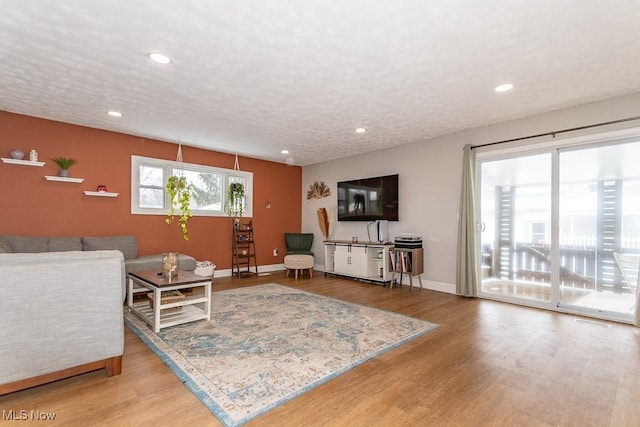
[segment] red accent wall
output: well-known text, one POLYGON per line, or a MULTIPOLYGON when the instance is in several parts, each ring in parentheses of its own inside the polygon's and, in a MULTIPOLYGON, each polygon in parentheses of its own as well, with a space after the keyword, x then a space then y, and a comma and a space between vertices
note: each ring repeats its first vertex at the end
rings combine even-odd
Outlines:
MULTIPOLYGON (((175 160, 178 148, 176 144, 58 122, 0 111, 0 157, 8 158, 11 150, 17 147, 24 152, 26 160, 31 149, 38 150, 39 161, 47 162, 42 168, 0 163, 0 234, 31 236, 99 236, 133 234, 137 236, 140 255, 169 251, 176 251, 194 256, 197 260, 212 260, 220 270, 231 268, 232 219, 228 217, 193 217, 189 223, 189 242, 183 242, 176 220, 172 226, 165 224, 165 215, 131 215, 131 155, 136 155, 171 160, 175 160), (75 158, 79 162, 70 168, 70 176, 85 178, 81 184, 47 181, 44 175, 57 175, 58 168, 50 159, 58 156, 75 158), (118 198, 84 196, 83 190, 95 191, 98 185, 106 185, 109 191, 120 193, 118 198)), ((299 232, 301 228, 302 171, 300 167, 249 158, 239 157, 240 169, 254 173, 253 217, 258 265, 278 264, 284 262, 284 232, 299 232), (279 249, 278 258, 272 255, 274 247, 279 249), (272 204, 269 210, 265 205, 268 201, 272 204)), ((234 155, 183 146, 183 161, 232 169, 234 164, 234 155)))

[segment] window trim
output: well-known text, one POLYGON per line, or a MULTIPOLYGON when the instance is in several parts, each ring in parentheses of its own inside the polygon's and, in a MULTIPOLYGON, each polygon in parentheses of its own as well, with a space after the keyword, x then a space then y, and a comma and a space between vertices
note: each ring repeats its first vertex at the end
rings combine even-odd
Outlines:
MULTIPOLYGON (((183 169, 191 171, 215 174, 219 174, 223 176, 222 207, 220 211, 212 211, 196 210, 192 209, 192 216, 228 217, 224 210, 229 182, 229 178, 241 178, 245 180, 245 191, 246 205, 243 211, 243 217, 253 217, 253 173, 249 172, 191 163, 180 162, 168 160, 132 155, 131 158, 131 214, 152 215, 166 215, 168 211, 167 197, 166 192, 166 184, 168 177, 173 169, 183 169), (160 167, 164 169, 163 178, 163 208, 143 208, 139 206, 140 181, 139 170, 142 165, 154 167, 160 167)), ((181 213, 178 207, 176 214, 181 213)))
POLYGON ((557 150, 562 150, 581 149, 588 145, 598 145, 617 144, 627 139, 637 139, 640 135, 640 127, 632 127, 622 129, 585 134, 574 136, 541 138, 541 141, 521 141, 510 143, 506 143, 496 146, 488 146, 476 148, 476 160, 482 160, 486 159, 497 160, 518 157, 529 154, 533 155, 541 153, 545 153, 557 150))

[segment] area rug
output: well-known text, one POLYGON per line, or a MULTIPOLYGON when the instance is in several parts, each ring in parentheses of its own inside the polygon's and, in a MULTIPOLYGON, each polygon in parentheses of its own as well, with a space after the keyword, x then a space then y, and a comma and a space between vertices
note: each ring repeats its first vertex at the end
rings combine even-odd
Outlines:
POLYGON ((216 292, 212 294, 212 320, 195 322, 163 329, 157 335, 139 318, 125 309, 125 322, 167 365, 180 379, 214 414, 225 426, 239 426, 354 367, 366 361, 435 329, 439 325, 395 313, 342 301, 275 284, 255 286, 216 292))

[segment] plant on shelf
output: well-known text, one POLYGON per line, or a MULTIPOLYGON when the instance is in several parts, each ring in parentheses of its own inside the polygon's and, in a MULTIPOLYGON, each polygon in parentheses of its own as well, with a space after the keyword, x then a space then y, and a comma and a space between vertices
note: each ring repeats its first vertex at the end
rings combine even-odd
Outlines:
POLYGON ((55 163, 58 165, 59 169, 58 176, 63 177, 69 177, 69 173, 68 169, 72 166, 79 162, 76 159, 63 157, 56 157, 51 159, 55 163))
POLYGON ((190 208, 190 203, 194 184, 188 183, 186 177, 171 175, 167 182, 166 188, 169 198, 169 210, 167 216, 169 217, 164 221, 170 226, 174 220, 174 206, 178 205, 180 209, 180 214, 178 222, 181 230, 183 240, 188 242, 188 233, 187 224, 192 215, 190 208))
POLYGON ((227 214, 236 218, 236 224, 242 216, 244 208, 245 200, 245 193, 244 184, 240 183, 230 183, 228 189, 225 210, 227 214))

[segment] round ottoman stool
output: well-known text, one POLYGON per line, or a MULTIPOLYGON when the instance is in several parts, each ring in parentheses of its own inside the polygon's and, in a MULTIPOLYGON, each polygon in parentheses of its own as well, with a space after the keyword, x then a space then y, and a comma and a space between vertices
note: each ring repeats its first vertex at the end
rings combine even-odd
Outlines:
POLYGON ((298 277, 298 270, 303 270, 308 269, 310 278, 313 278, 314 257, 309 255, 294 254, 296 255, 286 255, 284 258, 284 264, 286 268, 286 276, 288 278, 290 270, 295 270, 295 279, 299 278, 298 277))

